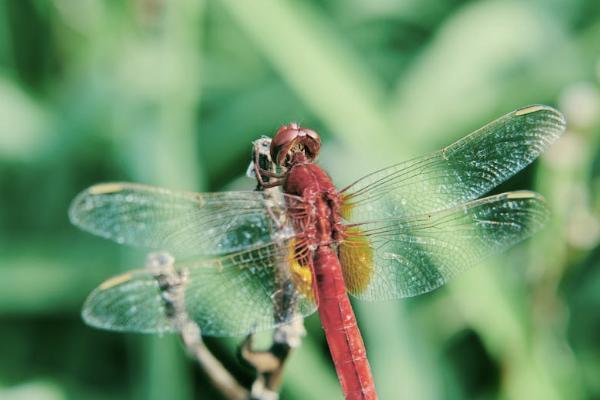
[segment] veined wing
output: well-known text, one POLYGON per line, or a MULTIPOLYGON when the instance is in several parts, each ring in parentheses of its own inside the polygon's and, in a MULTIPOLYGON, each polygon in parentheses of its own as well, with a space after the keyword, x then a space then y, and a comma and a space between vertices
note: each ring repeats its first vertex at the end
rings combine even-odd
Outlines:
POLYGON ((449 146, 430 155, 391 166, 366 176, 343 190, 344 202, 342 209, 344 217, 351 222, 361 222, 375 219, 400 218, 450 208, 481 196, 529 164, 543 152, 545 148, 559 137, 565 129, 565 120, 561 113, 554 109, 543 105, 534 105, 514 111, 501 117, 449 146))
POLYGON ((350 293, 363 300, 381 300, 415 296, 438 288, 454 276, 479 262, 488 255, 500 252, 528 237, 541 228, 549 216, 543 197, 533 192, 522 191, 506 193, 477 200, 446 210, 417 216, 384 220, 355 225, 348 228, 349 237, 338 248, 347 287, 350 293))
POLYGON ((72 223, 85 230, 116 242, 153 249, 165 250, 177 256, 220 255, 240 251, 253 246, 258 246, 291 237, 293 233, 285 221, 285 202, 267 193, 258 191, 207 193, 177 192, 166 189, 132 183, 106 183, 92 186, 78 195, 71 204, 69 216, 72 223))
POLYGON ((316 308, 315 304, 297 290, 290 275, 289 260, 290 244, 278 245, 272 244, 210 260, 176 263, 174 268, 149 268, 132 271, 109 279, 92 292, 85 303, 82 313, 83 318, 89 325, 107 330, 149 333, 177 332, 177 310, 172 303, 179 300, 188 316, 199 325, 203 335, 214 336, 239 336, 274 327, 299 317, 311 314, 316 308), (165 282, 175 272, 179 281, 172 292, 165 282))

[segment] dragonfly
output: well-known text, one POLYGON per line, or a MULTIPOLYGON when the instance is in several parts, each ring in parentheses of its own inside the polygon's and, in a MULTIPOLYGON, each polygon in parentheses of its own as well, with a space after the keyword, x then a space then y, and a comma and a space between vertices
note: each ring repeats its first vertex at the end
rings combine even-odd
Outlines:
MULTIPOLYGON (((542 195, 529 191, 516 191, 481 197, 535 160, 565 129, 565 119, 559 111, 545 105, 533 105, 510 112, 441 150, 375 171, 338 191, 325 171, 316 164, 322 140, 316 132, 293 123, 281 127, 271 141, 269 153, 276 170, 264 169, 258 161, 254 165, 256 179, 262 189, 279 188, 275 196, 271 190, 206 193, 182 192, 135 183, 102 183, 87 188, 74 199, 69 211, 70 221, 84 230, 122 244, 169 252, 176 257, 174 267, 183 308, 206 336, 239 336, 273 328, 318 311, 345 399, 377 399, 377 395, 364 344, 347 294, 366 301, 397 299, 428 293, 489 256, 503 251, 539 231, 550 215, 542 195)), ((82 311, 83 320, 91 326, 114 331, 161 333, 178 332, 165 291, 165 272, 160 266, 129 271, 105 281, 88 296, 82 311)))

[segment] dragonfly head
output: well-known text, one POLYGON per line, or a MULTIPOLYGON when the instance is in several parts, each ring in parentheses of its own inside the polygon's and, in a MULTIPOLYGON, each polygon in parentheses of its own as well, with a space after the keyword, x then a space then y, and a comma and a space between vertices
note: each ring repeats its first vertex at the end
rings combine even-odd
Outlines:
POLYGON ((318 134, 312 130, 300 127, 297 123, 291 123, 288 125, 283 125, 277 132, 271 143, 271 159, 278 165, 284 167, 288 167, 295 163, 306 162, 311 162, 315 160, 320 150, 320 138, 318 134))

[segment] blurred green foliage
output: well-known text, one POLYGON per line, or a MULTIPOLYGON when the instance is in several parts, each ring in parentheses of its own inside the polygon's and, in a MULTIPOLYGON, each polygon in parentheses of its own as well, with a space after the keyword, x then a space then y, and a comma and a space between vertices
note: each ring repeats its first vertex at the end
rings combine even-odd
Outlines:
MULTIPOLYGON (((242 177, 248 162, 251 140, 262 134, 272 134, 281 123, 296 120, 321 132, 324 143, 321 163, 341 186, 378 167, 435 150, 504 113, 533 102, 558 106, 570 120, 567 134, 543 158, 499 189, 535 189, 547 197, 554 219, 543 232, 506 255, 491 260, 434 293, 405 301, 356 305, 381 399, 573 399, 600 398, 600 221, 600 3, 596 0, 465 1, 455 0, 322 0, 182 1, 7 0, 0 3, 0 399, 219 399, 203 375, 185 356, 176 338, 156 338, 96 331, 82 324, 78 313, 87 293, 105 278, 129 266, 141 266, 143 256, 76 230, 67 223, 66 211, 70 200, 82 189, 101 180, 131 180, 173 188, 204 191, 252 188, 252 182, 242 177)), ((317 317, 306 320, 309 335, 288 366, 282 399, 333 399, 341 396, 317 317)), ((210 339, 210 348, 246 384, 253 378, 237 361, 234 352, 237 340, 210 339)))

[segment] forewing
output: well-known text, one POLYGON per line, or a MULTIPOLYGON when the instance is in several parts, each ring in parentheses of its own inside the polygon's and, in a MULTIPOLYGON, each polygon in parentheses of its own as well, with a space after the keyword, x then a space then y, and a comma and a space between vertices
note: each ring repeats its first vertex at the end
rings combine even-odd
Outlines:
POLYGON ((203 193, 179 192, 133 183, 107 183, 93 186, 79 194, 74 200, 69 210, 70 222, 85 230, 116 242, 152 249, 165 250, 177 256, 218 255, 241 251, 249 247, 263 245, 275 240, 282 240, 290 237, 292 233, 285 223, 285 203, 277 200, 264 192, 237 192, 203 193))
MULTIPOLYGON (((316 306, 295 288, 290 275, 288 263, 290 245, 285 244, 281 246, 273 244, 215 259, 176 263, 176 270, 181 279, 180 292, 182 308, 189 317, 198 324, 203 335, 214 336, 239 336, 274 327, 314 312, 316 306)), ((130 272, 110 279, 92 292, 85 304, 82 315, 89 325, 108 330, 153 333, 172 332, 178 330, 175 319, 180 313, 172 308, 173 296, 161 281, 161 276, 173 273, 165 269, 145 269, 130 272)))
POLYGON ((561 113, 547 106, 535 105, 514 111, 505 115, 438 152, 389 167, 366 176, 343 190, 344 202, 342 209, 345 218, 353 222, 361 222, 375 219, 400 218, 450 208, 481 196, 529 164, 543 152, 545 148, 561 135, 565 127, 565 120, 561 113))
POLYGON ((392 219, 360 224, 349 231, 351 235, 339 248, 349 292, 357 297, 366 300, 383 300, 414 296, 436 289, 454 276, 479 262, 488 255, 500 252, 528 237, 541 228, 548 217, 548 211, 542 198, 536 193, 524 191, 506 193, 481 199, 443 211, 407 218, 392 219))

